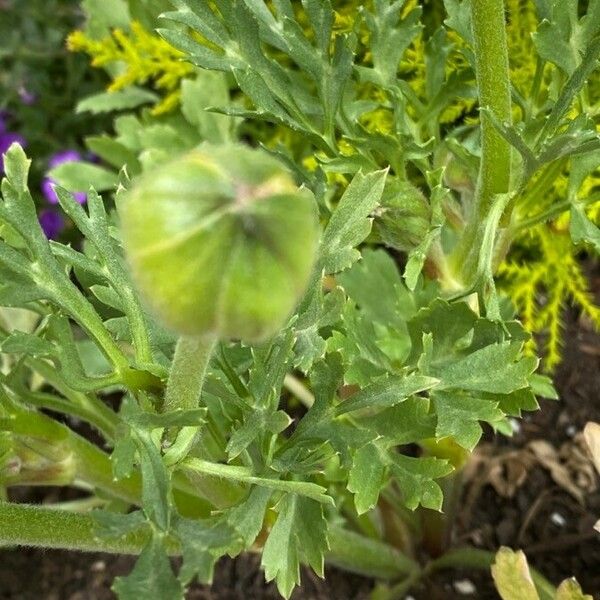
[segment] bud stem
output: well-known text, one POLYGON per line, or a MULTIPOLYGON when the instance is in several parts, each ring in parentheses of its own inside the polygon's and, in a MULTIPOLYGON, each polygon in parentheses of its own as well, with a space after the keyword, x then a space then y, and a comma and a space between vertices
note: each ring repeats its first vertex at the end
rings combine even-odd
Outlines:
POLYGON ((181 336, 177 343, 165 394, 162 412, 171 412, 175 410, 189 410, 197 407, 209 362, 217 339, 213 336, 193 337, 181 336))
MULTIPOLYGON (((481 108, 487 108, 499 122, 511 124, 511 100, 504 0, 471 0, 472 29, 474 45, 476 73, 479 95, 479 104, 481 108)), ((494 203, 494 197, 509 192, 511 173, 511 151, 509 143, 500 135, 487 115, 481 113, 481 157, 478 182, 471 214, 464 233, 455 252, 454 261, 457 271, 462 273, 463 283, 472 283, 478 261, 485 221, 494 203)))

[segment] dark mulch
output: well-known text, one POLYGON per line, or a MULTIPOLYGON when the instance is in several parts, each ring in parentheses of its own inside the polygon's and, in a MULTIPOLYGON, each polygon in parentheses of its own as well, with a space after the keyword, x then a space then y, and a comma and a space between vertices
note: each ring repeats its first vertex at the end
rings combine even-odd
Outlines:
MULTIPOLYGON (((524 549, 531 563, 555 583, 575 575, 586 592, 600 599, 600 536, 592 533, 592 525, 600 516, 600 491, 587 494, 584 504, 580 504, 541 467, 532 467, 524 483, 511 498, 501 497, 491 485, 483 485, 472 506, 465 500, 456 533, 456 539, 470 542, 491 551, 502 545, 524 549)), ((556 384, 561 396, 561 402, 543 401, 542 410, 522 420, 520 432, 509 440, 486 435, 494 455, 523 448, 532 440, 546 440, 556 448, 573 439, 589 420, 600 421, 600 340, 589 325, 573 313, 568 318, 564 361, 557 373, 556 384)), ((110 584, 114 577, 129 572, 133 562, 131 558, 57 551, 23 549, 2 551, 0 566, 0 600, 113 600, 110 584)), ((257 556, 244 556, 234 560, 224 559, 218 564, 212 589, 197 585, 188 594, 189 600, 274 600, 279 597, 273 585, 265 585, 257 556)), ((466 571, 440 574, 426 586, 411 593, 415 600, 498 599, 487 573, 466 571), (465 593, 470 586, 475 590, 469 594, 465 593)), ((329 568, 324 582, 308 571, 303 571, 303 585, 292 595, 295 600, 354 600, 367 599, 374 582, 329 568)), ((37 492, 29 501, 41 500, 37 492)))

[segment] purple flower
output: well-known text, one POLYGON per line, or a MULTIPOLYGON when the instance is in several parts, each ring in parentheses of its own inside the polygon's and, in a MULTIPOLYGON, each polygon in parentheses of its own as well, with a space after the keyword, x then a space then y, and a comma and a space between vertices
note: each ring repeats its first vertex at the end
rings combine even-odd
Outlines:
POLYGON ((65 224, 63 217, 56 211, 49 209, 45 209, 40 212, 38 216, 40 224, 47 238, 54 239, 61 233, 64 228, 65 224))
MULTIPOLYGON (((75 150, 65 150, 56 153, 49 158, 48 165, 49 169, 52 169, 64 163, 78 161, 82 158, 79 152, 75 150)), ((42 193, 51 204, 58 204, 58 197, 54 189, 54 186, 57 182, 50 177, 46 176, 43 180, 41 186, 42 193)), ((78 191, 73 193, 75 200, 81 204, 85 203, 87 199, 87 193, 78 191)))

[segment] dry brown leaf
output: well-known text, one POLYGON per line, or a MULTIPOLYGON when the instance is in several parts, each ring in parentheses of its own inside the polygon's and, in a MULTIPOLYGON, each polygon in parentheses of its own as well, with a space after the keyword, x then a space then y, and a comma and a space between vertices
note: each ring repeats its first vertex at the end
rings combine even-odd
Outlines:
POLYGON ((534 440, 528 444, 528 448, 533 454, 541 466, 547 469, 554 481, 562 488, 569 493, 580 503, 584 504, 584 493, 576 484, 573 480, 567 468, 561 463, 559 455, 556 449, 550 444, 543 440, 534 440))
POLYGON ((583 434, 588 447, 591 453, 596 470, 600 473, 600 424, 593 422, 588 422, 585 427, 583 434))
POLYGON ((598 488, 598 477, 584 434, 580 432, 571 440, 563 444, 559 452, 559 456, 565 466, 569 470, 572 479, 577 486, 587 494, 595 492, 598 488))

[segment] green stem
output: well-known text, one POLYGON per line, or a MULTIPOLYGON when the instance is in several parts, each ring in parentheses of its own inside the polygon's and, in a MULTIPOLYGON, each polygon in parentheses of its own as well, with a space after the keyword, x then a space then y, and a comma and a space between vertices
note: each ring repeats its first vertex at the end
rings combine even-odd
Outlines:
POLYGON ((462 469, 457 469, 455 472, 440 480, 440 484, 444 499, 442 512, 426 509, 422 509, 422 520, 423 544, 430 557, 438 557, 444 554, 450 546, 451 539, 462 489, 462 469))
POLYGON ((139 554, 149 539, 149 531, 134 532, 112 539, 104 539, 97 536, 95 532, 97 525, 92 515, 27 505, 0 502, 0 544, 97 552, 105 552, 123 554, 139 554))
MULTIPOLYGON (((526 219, 517 222, 514 227, 514 232, 519 232, 523 230, 528 229, 538 224, 546 222, 566 212, 571 206, 573 202, 572 198, 560 202, 543 212, 526 219)), ((594 203, 600 201, 600 193, 596 193, 579 201, 582 206, 586 206, 594 203)))
MULTIPOLYGON (((133 505, 139 506, 141 502, 142 481, 139 471, 134 471, 130 478, 117 480, 114 478, 110 456, 64 425, 37 411, 28 410, 13 404, 10 417, 4 420, 3 425, 5 429, 19 435, 45 440, 49 443, 47 457, 51 462, 54 458, 52 443, 58 445, 64 453, 66 449, 70 450, 74 463, 73 478, 100 490, 104 493, 133 505)), ((210 515, 211 506, 202 494, 188 480, 181 472, 173 475, 174 499, 181 513, 187 516, 204 517, 210 515)))
POLYGON ((177 343, 164 398, 163 412, 170 412, 176 410, 183 410, 197 408, 207 369, 216 341, 214 337, 187 337, 181 336, 177 343))
POLYGON ((23 398, 27 403, 40 408, 45 408, 68 415, 74 416, 87 422, 93 426, 103 435, 106 440, 111 441, 114 439, 116 426, 119 424, 119 418, 109 407, 98 401, 97 403, 83 394, 82 402, 76 404, 64 398, 52 394, 37 392, 32 392, 23 394, 23 398))
POLYGON ((385 579, 397 579, 404 576, 414 576, 422 572, 419 564, 396 549, 382 542, 365 537, 337 526, 331 526, 328 535, 330 549, 326 557, 327 562, 345 570, 366 576, 385 579))
MULTIPOLYGON (((511 120, 511 101, 504 4, 503 0, 471 0, 472 28, 474 44, 476 71, 480 106, 488 109, 498 121, 509 124, 511 120)), ((471 214, 463 235, 455 253, 455 267, 463 276, 464 283, 472 283, 477 267, 483 224, 493 204, 494 196, 509 192, 511 173, 511 151, 509 143, 500 135, 487 115, 481 113, 481 157, 477 187, 471 214)))
MULTIPOLYGON (((508 55, 504 4, 503 0, 471 0, 473 33, 480 107, 487 107, 498 120, 505 123, 511 123, 511 102, 508 55)), ((486 114, 481 116, 482 153, 477 196, 477 202, 484 213, 490 208, 495 195, 507 193, 510 185, 511 163, 510 145, 495 128, 486 114)))

